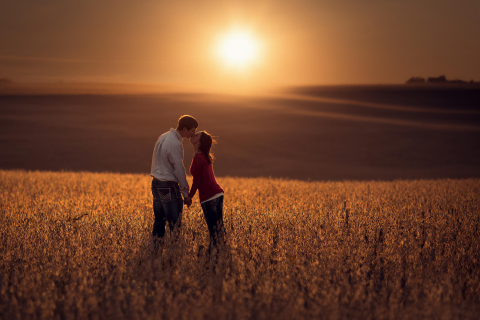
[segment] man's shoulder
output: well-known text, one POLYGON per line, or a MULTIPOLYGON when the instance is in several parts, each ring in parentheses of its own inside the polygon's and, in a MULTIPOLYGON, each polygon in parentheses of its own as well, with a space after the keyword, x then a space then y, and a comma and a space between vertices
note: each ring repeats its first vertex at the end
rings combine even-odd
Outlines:
POLYGON ((170 133, 170 131, 166 132, 160 135, 157 140, 163 140, 167 138, 170 133))
POLYGON ((173 140, 179 141, 181 143, 178 138, 174 131, 167 131, 159 136, 159 140, 161 137, 162 139, 173 140))
POLYGON ((177 147, 179 146, 183 148, 183 146, 182 141, 178 139, 177 135, 173 132, 169 132, 166 134, 169 134, 165 137, 165 141, 169 147, 177 147))

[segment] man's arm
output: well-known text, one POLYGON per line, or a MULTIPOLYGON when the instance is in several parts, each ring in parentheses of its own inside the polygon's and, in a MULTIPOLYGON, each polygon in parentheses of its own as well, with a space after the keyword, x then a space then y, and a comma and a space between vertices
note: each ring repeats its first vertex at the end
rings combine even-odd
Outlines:
POLYGON ((186 177, 183 160, 183 149, 182 145, 175 145, 172 149, 169 155, 170 160, 174 167, 174 171, 177 178, 180 186, 180 190, 184 198, 188 198, 189 186, 186 177))

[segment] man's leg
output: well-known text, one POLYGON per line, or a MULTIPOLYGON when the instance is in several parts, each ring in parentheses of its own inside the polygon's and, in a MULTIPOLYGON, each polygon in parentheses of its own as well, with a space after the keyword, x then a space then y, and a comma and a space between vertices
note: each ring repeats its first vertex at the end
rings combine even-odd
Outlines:
POLYGON ((170 231, 172 231, 176 228, 179 228, 181 223, 181 217, 183 210, 183 200, 178 186, 174 186, 170 188, 170 197, 166 196, 165 199, 170 201, 163 201, 162 203, 165 214, 166 219, 168 222, 170 231))
POLYGON ((163 238, 165 231, 165 214, 157 189, 157 183, 154 178, 152 181, 151 189, 153 197, 154 224, 153 225, 152 236, 155 238, 163 238))
POLYGON ((153 200, 154 216, 155 217, 154 221, 152 234, 153 238, 154 252, 157 253, 161 245, 161 241, 165 233, 165 215, 161 202, 157 200, 153 200))
POLYGON ((162 238, 164 236, 165 232, 165 227, 166 219, 164 210, 161 201, 153 199, 153 203, 154 217, 154 221, 152 235, 154 237, 162 238))
POLYGON ((170 230, 172 231, 176 228, 178 229, 180 223, 182 210, 183 210, 183 201, 178 184, 176 186, 170 182, 160 181, 154 179, 152 183, 152 193, 154 197, 154 206, 155 218, 153 234, 155 240, 163 237, 165 233, 165 223, 168 222, 170 230))

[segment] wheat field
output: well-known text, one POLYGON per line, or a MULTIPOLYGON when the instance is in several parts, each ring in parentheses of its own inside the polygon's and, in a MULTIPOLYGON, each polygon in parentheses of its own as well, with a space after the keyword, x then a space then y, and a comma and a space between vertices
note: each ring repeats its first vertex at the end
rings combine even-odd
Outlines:
POLYGON ((356 182, 308 182, 261 178, 217 178, 225 193, 224 219, 227 232, 227 245, 213 256, 207 254, 208 232, 197 197, 189 209, 184 210, 181 229, 175 234, 167 233, 163 247, 155 254, 151 242, 153 217, 150 177, 144 175, 78 172, 0 171, 0 319, 329 319, 403 319, 420 318, 443 319, 478 319, 480 315, 480 179, 446 180, 412 180, 356 182))

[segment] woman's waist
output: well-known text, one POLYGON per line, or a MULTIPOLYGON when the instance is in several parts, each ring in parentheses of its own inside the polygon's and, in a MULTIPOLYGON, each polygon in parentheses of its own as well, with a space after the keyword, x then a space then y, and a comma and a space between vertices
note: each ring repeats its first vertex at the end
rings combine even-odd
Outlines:
POLYGON ((223 192, 223 189, 216 183, 211 183, 207 184, 200 184, 198 188, 198 191, 200 195, 211 193, 216 193, 223 192))

